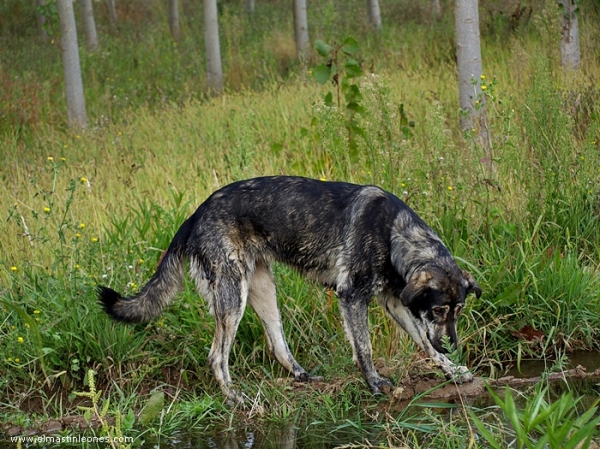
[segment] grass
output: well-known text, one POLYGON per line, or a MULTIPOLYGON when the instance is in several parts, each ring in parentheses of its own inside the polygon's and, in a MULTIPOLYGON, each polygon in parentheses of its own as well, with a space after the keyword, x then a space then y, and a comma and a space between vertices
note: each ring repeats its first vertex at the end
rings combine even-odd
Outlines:
MULTIPOLYGON (((597 350, 600 325, 600 122, 597 106, 600 93, 594 81, 599 77, 597 7, 582 3, 581 28, 585 62, 579 74, 564 74, 558 66, 558 42, 549 29, 559 19, 538 4, 529 23, 520 23, 514 30, 497 15, 483 20, 483 53, 493 147, 490 161, 472 134, 459 131, 451 22, 430 23, 421 7, 380 2, 390 15, 382 35, 372 36, 356 2, 342 10, 331 1, 312 6, 311 37, 333 43, 352 35, 361 49, 356 57, 367 76, 357 80, 363 113, 351 118, 362 134, 349 143, 347 113, 322 105, 331 84, 320 85, 295 61, 290 14, 283 4, 258 4, 255 17, 246 17, 240 3, 222 5, 222 38, 228 89, 222 97, 210 98, 205 91, 201 36, 198 5, 185 5, 184 40, 176 45, 169 38, 162 5, 127 11, 117 33, 101 28, 101 52, 81 54, 91 128, 77 135, 66 130, 57 49, 17 30, 34 28, 28 14, 11 11, 16 25, 5 29, 0 47, 1 113, 0 226, 0 304, 0 412, 6 420, 24 425, 77 411, 76 405, 91 406, 68 395, 88 390, 88 369, 93 369, 110 417, 141 410, 155 391, 165 391, 163 411, 143 426, 123 424, 124 429, 143 438, 167 435, 183 425, 204 426, 217 422, 226 427, 247 418, 277 423, 311 420, 356 426, 368 414, 381 424, 390 444, 405 442, 463 445, 471 420, 457 413, 449 420, 433 411, 417 415, 436 424, 436 433, 411 428, 409 414, 395 418, 383 412, 388 400, 373 400, 352 363, 334 298, 327 291, 279 265, 275 269, 286 335, 296 358, 312 372, 331 380, 331 389, 319 393, 295 389, 277 379, 287 376, 268 354, 260 322, 251 310, 245 314, 232 355, 232 372, 255 405, 245 418, 225 408, 205 364, 214 323, 190 282, 162 318, 143 326, 118 326, 105 319, 94 299, 96 284, 106 284, 133 294, 150 276, 177 227, 215 189, 239 178, 278 173, 378 184, 401 197, 434 227, 460 262, 475 275, 485 294, 480 300, 471 299, 459 326, 463 344, 461 357, 481 375, 500 375, 508 364, 527 358, 553 358, 574 348, 597 350), (527 325, 543 334, 542 341, 514 337, 527 325)), ((376 357, 387 359, 397 382, 416 359, 413 345, 374 305, 370 318, 376 357)), ((19 3, 11 0, 1 7, 6 13, 19 3)), ((321 62, 315 53, 309 66, 321 62)))

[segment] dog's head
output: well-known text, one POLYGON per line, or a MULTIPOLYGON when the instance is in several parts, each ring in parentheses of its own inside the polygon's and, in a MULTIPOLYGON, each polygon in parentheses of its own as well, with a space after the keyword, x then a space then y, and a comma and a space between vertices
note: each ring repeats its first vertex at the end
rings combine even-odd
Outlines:
POLYGON ((453 347, 456 348, 458 344, 456 325, 461 312, 465 304, 465 299, 468 294, 473 293, 479 298, 482 292, 472 275, 466 271, 453 267, 447 269, 436 265, 424 267, 413 275, 406 286, 402 291, 399 298, 404 306, 408 308, 413 317, 426 332, 427 338, 435 350, 441 353, 446 353, 443 343, 444 336, 448 337, 453 347))

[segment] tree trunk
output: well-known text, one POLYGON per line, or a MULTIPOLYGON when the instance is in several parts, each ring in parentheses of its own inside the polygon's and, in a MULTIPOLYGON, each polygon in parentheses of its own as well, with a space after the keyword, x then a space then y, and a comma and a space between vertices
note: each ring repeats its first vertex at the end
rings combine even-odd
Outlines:
POLYGON ((180 19, 179 8, 179 4, 178 0, 169 0, 169 24, 171 35, 174 41, 179 42, 181 38, 180 19))
POLYGON ((65 88, 69 127, 73 129, 86 127, 87 123, 83 86, 81 72, 74 12, 73 7, 72 0, 57 0, 57 5, 61 36, 61 44, 62 58, 65 77, 65 88))
POLYGON ((220 47, 217 4, 216 0, 204 0, 204 14, 205 36, 205 46, 207 65, 207 71, 208 85, 211 90, 215 92, 221 92, 223 89, 223 74, 220 47))
POLYGON ((92 0, 81 0, 82 15, 84 28, 84 33, 85 37, 86 45, 89 51, 96 51, 98 48, 98 40, 96 27, 95 22, 93 9, 92 0))
POLYGON ((482 93, 482 61, 480 43, 478 0, 456 0, 455 7, 455 18, 459 95, 461 114, 460 123, 463 130, 473 131, 478 133, 489 163, 491 164, 491 145, 489 131, 485 111, 485 97, 482 93))
POLYGON ((441 5, 440 0, 431 0, 431 7, 433 18, 438 21, 441 17, 442 12, 441 9, 441 5))
POLYGON ((249 14, 253 14, 255 9, 255 0, 246 0, 246 9, 248 13, 249 14))
POLYGON ((307 7, 306 0, 294 0, 294 16, 295 36, 297 55, 298 59, 302 62, 304 62, 308 56, 309 44, 309 40, 307 18, 307 7))
POLYGON ((571 69, 577 69, 581 61, 579 41, 578 19, 576 14, 578 7, 574 0, 559 0, 562 18, 561 25, 561 60, 563 67, 571 69))
POLYGON ((459 93, 460 107, 462 112, 461 119, 462 130, 474 128, 473 119, 477 114, 476 107, 476 100, 484 100, 480 88, 479 81, 482 74, 482 61, 481 57, 478 6, 477 0, 456 0, 455 9, 455 18, 459 93))
POLYGON ((380 11, 379 0, 367 0, 367 7, 369 22, 372 27, 377 31, 380 31, 382 26, 381 17, 380 11))
POLYGON ((47 42, 48 38, 48 34, 44 26, 46 19, 44 15, 40 12, 40 8, 44 5, 44 0, 36 0, 36 18, 38 26, 38 33, 40 38, 43 42, 47 42))
POLYGON ((117 24, 118 18, 116 7, 116 0, 107 0, 108 11, 109 15, 109 22, 112 28, 115 28, 117 24))

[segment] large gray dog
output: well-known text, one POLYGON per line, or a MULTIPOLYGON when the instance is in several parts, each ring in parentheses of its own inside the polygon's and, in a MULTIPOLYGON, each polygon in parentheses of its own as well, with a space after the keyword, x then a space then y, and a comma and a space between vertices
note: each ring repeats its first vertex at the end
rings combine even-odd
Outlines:
POLYGON ((454 347, 458 343, 456 324, 467 294, 474 292, 479 298, 481 289, 468 272, 461 270, 438 236, 399 198, 377 187, 338 182, 324 182, 300 177, 274 176, 235 182, 213 193, 178 230, 155 274, 137 295, 125 298, 109 288, 99 287, 100 299, 106 312, 115 319, 126 322, 144 322, 159 315, 181 288, 186 259, 190 261, 190 271, 199 292, 207 301, 216 323, 214 337, 208 360, 216 380, 229 401, 239 401, 242 397, 230 387, 229 353, 247 302, 253 307, 263 324, 271 353, 298 381, 310 381, 310 376, 293 357, 284 338, 271 264, 274 260, 286 264, 335 291, 339 299, 345 330, 353 350, 354 358, 372 391, 379 392, 389 388, 390 382, 375 371, 368 327, 368 304, 373 296, 396 323, 407 332, 448 377, 463 381, 473 380, 466 367, 456 366, 444 355, 443 338, 447 336, 454 347))

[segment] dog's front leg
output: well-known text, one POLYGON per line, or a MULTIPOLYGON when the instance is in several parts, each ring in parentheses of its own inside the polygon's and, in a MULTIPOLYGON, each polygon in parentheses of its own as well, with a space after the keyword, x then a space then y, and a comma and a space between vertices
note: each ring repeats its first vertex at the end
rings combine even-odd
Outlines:
POLYGON ((356 295, 340 295, 340 307, 347 337, 353 350, 353 357, 354 361, 360 368, 367 382, 373 393, 390 393, 392 386, 389 380, 379 375, 374 366, 372 358, 372 347, 368 327, 368 299, 356 295))

